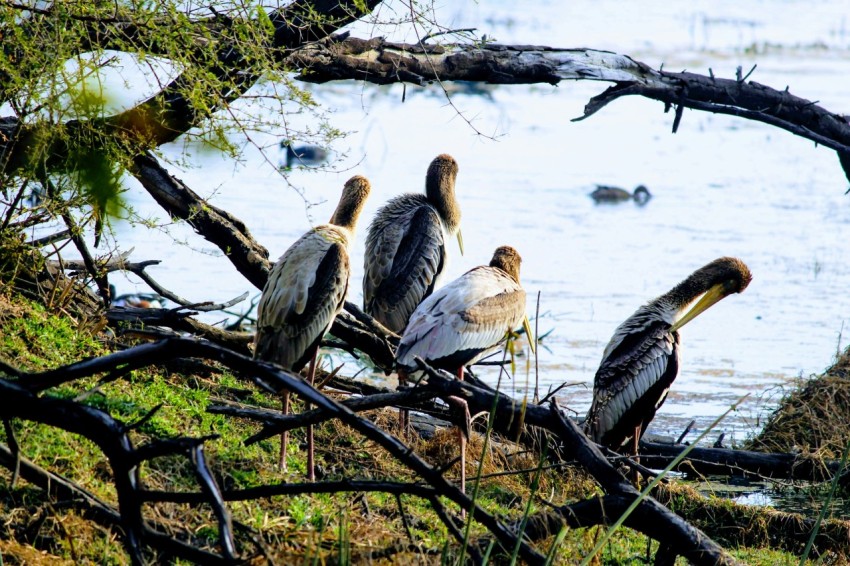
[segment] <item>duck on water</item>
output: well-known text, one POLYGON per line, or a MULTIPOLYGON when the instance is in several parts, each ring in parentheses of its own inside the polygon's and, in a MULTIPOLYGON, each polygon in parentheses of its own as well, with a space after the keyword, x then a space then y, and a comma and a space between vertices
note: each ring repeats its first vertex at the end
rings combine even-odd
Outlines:
POLYGON ((615 203, 633 200, 640 205, 646 204, 652 196, 645 185, 640 185, 636 187, 633 193, 619 187, 603 185, 596 185, 596 189, 589 196, 597 203, 615 203))

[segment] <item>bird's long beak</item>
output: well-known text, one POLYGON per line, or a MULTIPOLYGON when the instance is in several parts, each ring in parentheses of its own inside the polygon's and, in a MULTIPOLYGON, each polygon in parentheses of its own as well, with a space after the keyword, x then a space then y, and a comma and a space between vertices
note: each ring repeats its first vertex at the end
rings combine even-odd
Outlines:
POLYGON ((462 234, 460 229, 458 229, 457 236, 457 238, 461 255, 464 255, 464 248, 462 234))
POLYGON ((528 317, 525 315, 523 321, 523 327, 526 333, 529 345, 532 352, 536 354, 536 339, 532 332, 532 331, 528 317))
POLYGON ((678 330, 686 324, 695 318, 700 314, 722 299, 728 294, 722 284, 717 284, 708 290, 690 310, 670 327, 669 332, 673 332, 678 330))

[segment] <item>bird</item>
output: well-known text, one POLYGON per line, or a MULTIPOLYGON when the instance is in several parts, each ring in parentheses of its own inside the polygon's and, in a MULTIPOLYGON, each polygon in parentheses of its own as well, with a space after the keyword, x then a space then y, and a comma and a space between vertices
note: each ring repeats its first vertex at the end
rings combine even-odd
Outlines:
POLYGON ((311 166, 318 166, 327 161, 329 154, 326 149, 318 146, 308 145, 293 147, 291 140, 285 140, 280 143, 281 147, 286 149, 286 162, 285 169, 291 169, 294 165, 311 166))
POLYGON ((118 295, 114 284, 109 284, 110 296, 110 306, 117 307, 154 308, 165 308, 166 299, 160 295, 153 293, 127 293, 118 295))
POLYGON ((455 183, 458 170, 457 162, 449 154, 440 154, 430 164, 426 175, 425 194, 409 193, 396 196, 379 209, 369 227, 364 258, 363 296, 364 310, 393 332, 400 333, 404 330, 412 313, 422 300, 432 293, 447 261, 446 240, 456 236, 462 254, 463 246, 460 228, 461 212, 455 196, 455 183))
POLYGON ((637 186, 633 193, 618 187, 602 185, 597 185, 595 190, 589 194, 596 203, 613 203, 632 200, 641 205, 646 203, 652 196, 645 185, 641 185, 637 186))
MULTIPOLYGON (((426 173, 425 194, 407 193, 395 197, 378 210, 368 230, 364 260, 363 295, 364 311, 395 333, 401 333, 406 327, 411 315, 422 300, 431 295, 448 261, 446 241, 456 235, 460 250, 463 255, 463 242, 460 228, 461 212, 455 196, 455 185, 458 169, 457 161, 449 154, 441 154, 432 160, 426 173)), ((400 409, 400 422, 403 432, 407 427, 407 410, 400 409)))
MULTIPOLYGON (((405 379, 419 369, 414 358, 419 357, 434 367, 452 372, 462 381, 464 376, 464 366, 474 363, 498 348, 506 335, 522 323, 532 348, 534 341, 526 313, 526 294, 520 283, 520 254, 511 246, 501 246, 496 249, 489 265, 475 267, 426 298, 415 310, 401 338, 396 355, 396 367, 400 378, 405 379)), ((469 414, 465 401, 455 398, 454 403, 463 411, 465 427, 458 430, 461 458, 461 490, 465 489, 465 433, 468 429, 469 414)))
MULTIPOLYGON (((254 345, 254 358, 275 363, 289 371, 298 372, 309 362, 308 379, 312 386, 315 375, 316 358, 321 340, 343 307, 348 288, 350 271, 349 250, 353 241, 356 223, 371 189, 369 181, 363 176, 354 176, 345 183, 341 198, 329 223, 314 227, 292 244, 272 267, 258 306, 257 330, 254 345)), ((308 479, 314 480, 312 427, 308 427, 308 479)), ((283 432, 281 439, 280 467, 286 471, 285 454, 288 436, 283 432)), ((289 391, 282 392, 283 413, 289 412, 289 391)))
POLYGON ((721 257, 698 269, 669 291, 642 306, 619 326, 605 349, 594 379, 593 400, 585 421, 585 431, 594 442, 618 451, 625 450, 636 456, 638 442, 658 409, 662 405, 679 370, 680 329, 704 311, 730 294, 744 292, 753 277, 746 264, 738 258, 721 257))

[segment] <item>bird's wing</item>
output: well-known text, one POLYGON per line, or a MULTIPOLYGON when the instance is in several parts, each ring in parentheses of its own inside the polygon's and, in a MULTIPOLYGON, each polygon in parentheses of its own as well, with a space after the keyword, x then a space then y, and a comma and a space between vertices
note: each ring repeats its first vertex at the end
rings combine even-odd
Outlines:
POLYGON ((364 292, 364 310, 394 331, 401 332, 407 324, 409 317, 422 300, 433 292, 436 281, 445 264, 446 250, 444 232, 438 213, 429 205, 422 203, 411 209, 390 217, 389 212, 381 223, 375 221, 370 228, 365 257, 364 292))
POLYGON ((401 340, 397 353, 397 362, 400 367, 412 369, 416 367, 413 358, 417 356, 430 361, 446 360, 446 367, 456 367, 473 362, 503 339, 507 331, 519 325, 525 313, 525 292, 516 282, 499 269, 479 266, 436 292, 422 302, 413 314, 401 340))
POLYGON ((644 425, 650 421, 666 397, 667 392, 678 371, 677 347, 679 334, 669 333, 669 324, 657 320, 621 337, 617 344, 609 344, 608 351, 595 375, 593 401, 585 426, 594 440, 616 448, 637 425, 644 425))
POLYGON ((349 263, 345 242, 340 240, 333 231, 320 227, 306 234, 292 245, 273 267, 261 297, 258 310, 257 336, 255 342, 255 357, 275 362, 286 368, 297 371, 308 361, 322 336, 342 307, 347 289, 349 270, 349 263))

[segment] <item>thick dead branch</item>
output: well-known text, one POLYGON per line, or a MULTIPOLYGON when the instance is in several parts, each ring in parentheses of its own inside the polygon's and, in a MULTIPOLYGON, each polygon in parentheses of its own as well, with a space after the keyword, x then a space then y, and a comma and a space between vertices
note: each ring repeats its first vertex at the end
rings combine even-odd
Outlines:
MULTIPOLYGON (((688 455, 674 470, 685 473, 704 475, 741 475, 753 477, 816 481, 826 481, 841 469, 839 461, 821 461, 801 454, 787 453, 767 453, 739 450, 695 447, 688 455)), ((653 468, 665 468, 686 446, 641 441, 640 446, 640 457, 641 463, 653 468)))
MULTIPOLYGON (((312 82, 325 82, 333 80, 363 80, 379 84, 406 82, 422 85, 435 81, 463 80, 502 84, 545 83, 556 84, 564 80, 589 80, 611 82, 616 84, 590 100, 581 119, 587 118, 617 98, 629 95, 643 96, 678 108, 676 127, 681 119, 681 108, 733 115, 773 125, 837 151, 839 156, 850 155, 850 126, 844 116, 831 112, 808 100, 792 95, 787 89, 779 90, 742 78, 726 79, 692 73, 673 73, 658 71, 625 55, 591 49, 561 49, 542 46, 474 45, 419 45, 391 43, 379 38, 364 40, 341 35, 330 41, 312 44, 291 55, 292 64, 303 69, 300 79, 312 82)), ((849 157, 840 160, 845 173, 850 180, 849 157)))
MULTIPOLYGON (((229 25, 226 19, 214 21, 220 30, 216 61, 209 61, 209 47, 198 50, 194 57, 217 82, 219 92, 206 92, 202 103, 197 104, 196 80, 192 73, 179 76, 154 97, 120 114, 94 121, 95 130, 106 139, 123 139, 129 148, 158 146, 173 140, 190 129, 199 125, 223 106, 241 97, 262 75, 262 71, 251 67, 251 57, 245 54, 237 38, 226 39, 229 25)), ((61 166, 72 148, 80 144, 91 131, 92 123, 73 120, 60 124, 35 123, 23 124, 15 117, 0 118, 0 173, 11 173, 44 160, 48 166, 61 166)), ((297 0, 269 14, 274 30, 264 47, 276 51, 282 58, 287 50, 324 37, 371 11, 380 1, 355 2, 332 0, 297 0)), ((97 23, 90 39, 97 45, 97 23)), ((140 48, 146 53, 151 52, 144 43, 140 48)), ((104 34, 104 38, 116 38, 114 34, 104 34)))
MULTIPOLYGON (((216 414, 225 414, 263 422, 264 426, 261 431, 245 440, 245 444, 249 445, 278 435, 282 432, 320 423, 333 418, 321 409, 313 409, 302 413, 285 415, 280 411, 234 407, 226 405, 213 405, 208 407, 208 412, 216 414)), ((377 394, 359 398, 346 400, 339 402, 354 412, 359 412, 393 406, 403 406, 416 410, 418 403, 430 400, 437 396, 436 392, 423 389, 414 389, 395 393, 377 394)))
POLYGON ((168 173, 151 154, 138 156, 134 161, 133 173, 161 207, 172 216, 186 220, 203 237, 223 250, 240 273, 258 289, 263 289, 271 264, 268 259, 269 255, 267 250, 253 239, 243 223, 224 211, 211 205, 200 197, 180 180, 168 173))
POLYGON ((148 308, 132 307, 112 307, 106 313, 106 318, 111 325, 122 330, 132 327, 149 329, 159 327, 164 327, 202 337, 238 352, 250 355, 249 345, 253 342, 253 333, 230 331, 198 321, 190 317, 197 312, 185 311, 182 307, 175 309, 148 308))
MULTIPOLYGON (((524 406, 521 402, 500 393, 487 391, 448 377, 428 367, 420 361, 420 367, 429 375, 426 387, 435 388, 441 392, 441 397, 452 395, 465 399, 469 405, 470 414, 476 412, 479 407, 489 413, 492 408, 499 417, 495 422, 507 421, 509 431, 525 424, 534 425, 554 433, 561 443, 557 450, 567 459, 574 459, 590 472, 608 494, 626 498, 630 504, 638 495, 637 491, 607 460, 597 447, 578 428, 574 423, 560 412, 554 403, 548 408, 530 403, 524 406)), ((650 497, 642 501, 638 507, 642 520, 634 522, 634 528, 658 540, 673 547, 676 552, 696 564, 737 564, 735 560, 705 534, 687 523, 650 497), (654 525, 650 528, 646 527, 647 522, 654 525)))
MULTIPOLYGON (((71 401, 44 396, 37 396, 35 392, 5 379, 0 379, 0 413, 5 419, 16 418, 41 423, 83 436, 96 444, 107 458, 111 467, 118 501, 119 524, 124 534, 125 547, 134 564, 144 564, 143 549, 145 543, 150 543, 150 534, 159 535, 146 526, 142 513, 142 500, 140 496, 139 464, 147 458, 176 453, 187 445, 192 447, 192 457, 208 498, 220 519, 220 532, 229 534, 229 523, 224 523, 228 513, 220 506, 220 496, 212 492, 218 489, 207 481, 208 472, 202 459, 197 457, 197 447, 203 439, 183 439, 152 443, 137 450, 128 436, 128 427, 101 410, 71 401)), ((62 481, 60 489, 77 492, 85 497, 86 505, 105 521, 116 517, 109 507, 66 481, 62 481)), ((53 478, 30 463, 24 464, 23 458, 12 455, 15 465, 22 466, 26 478, 33 477, 40 483, 53 478)), ((180 543, 172 540, 171 548, 180 548, 180 543)), ((158 545, 163 542, 162 536, 155 536, 158 545)), ((16 372, 26 380, 25 372, 16 372)), ((226 558, 232 562, 232 556, 226 558)))

